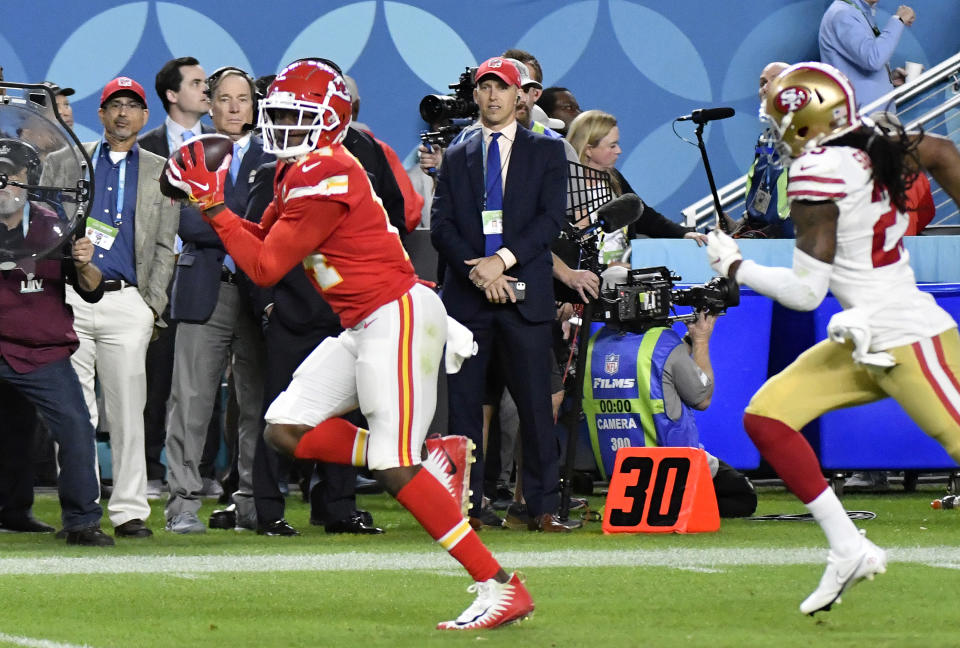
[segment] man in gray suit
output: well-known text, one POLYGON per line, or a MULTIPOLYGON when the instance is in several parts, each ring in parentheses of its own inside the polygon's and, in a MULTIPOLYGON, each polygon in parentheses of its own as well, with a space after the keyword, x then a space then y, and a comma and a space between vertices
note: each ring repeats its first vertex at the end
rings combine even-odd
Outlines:
MULTIPOLYGON (((253 498, 252 468, 257 437, 263 434, 263 341, 260 325, 262 307, 255 312, 250 293, 252 283, 245 279, 213 230, 197 209, 182 210, 179 232, 184 244, 177 263, 172 292, 171 316, 177 323, 171 391, 168 403, 166 448, 170 494, 166 507, 167 529, 176 533, 204 533, 207 527, 197 518, 203 484, 198 471, 219 381, 229 363, 232 371, 239 409, 237 448, 239 484, 233 496, 234 506, 211 518, 211 527, 255 530, 267 535, 293 535, 297 532, 281 519, 268 528, 258 525, 253 498)), ((253 78, 240 68, 227 67, 214 72, 208 79, 212 120, 217 132, 234 140, 234 151, 225 187, 225 204, 236 213, 245 213, 250 186, 259 173, 264 181, 272 181, 273 169, 258 172, 258 167, 274 158, 264 153, 261 140, 247 129, 255 120, 256 89, 253 78)))
MULTIPOLYGON (((99 303, 88 304, 69 288, 66 299, 73 309, 80 347, 71 359, 81 383, 94 427, 99 417, 94 390, 94 376, 98 374, 104 396, 105 414, 111 445, 113 491, 107 509, 117 537, 143 538, 153 535, 145 523, 151 511, 146 496, 143 411, 146 398, 145 353, 155 327, 166 326, 159 316, 167 302, 167 288, 174 266, 174 240, 179 218, 179 206, 161 195, 158 182, 165 160, 138 147, 136 137, 149 118, 143 86, 128 77, 119 77, 106 84, 98 113, 105 130, 102 140, 83 144, 93 162, 94 198, 87 220, 87 235, 95 244, 94 261, 103 273, 105 295, 99 303)), ((66 186, 58 175, 71 166, 57 163, 58 152, 48 157, 43 185, 66 186)))

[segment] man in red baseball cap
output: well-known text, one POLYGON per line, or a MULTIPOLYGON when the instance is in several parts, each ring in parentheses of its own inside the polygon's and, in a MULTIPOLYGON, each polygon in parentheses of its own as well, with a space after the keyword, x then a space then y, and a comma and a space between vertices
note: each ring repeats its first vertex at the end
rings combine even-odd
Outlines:
POLYGON ((515 66, 511 64, 509 60, 501 57, 494 57, 482 63, 477 69, 475 79, 478 85, 485 76, 489 75, 493 75, 499 78, 509 86, 521 87, 521 82, 519 73, 515 66))
POLYGON ((128 77, 122 76, 114 79, 106 85, 101 95, 100 107, 103 108, 107 102, 117 96, 117 97, 126 95, 139 100, 143 108, 147 110, 147 105, 146 96, 143 87, 136 81, 128 77))

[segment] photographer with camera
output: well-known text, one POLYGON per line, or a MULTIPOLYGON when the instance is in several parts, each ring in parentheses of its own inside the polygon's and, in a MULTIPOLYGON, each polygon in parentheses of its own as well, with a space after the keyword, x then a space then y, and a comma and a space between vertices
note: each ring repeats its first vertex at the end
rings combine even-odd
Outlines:
MULTIPOLYGON (((709 352, 709 343, 718 315, 738 300, 719 283, 672 292, 672 280, 664 268, 660 279, 652 269, 628 271, 615 265, 604 272, 601 302, 618 307, 607 311, 611 323, 592 336, 587 351, 588 365, 583 404, 592 443, 605 473, 609 474, 618 448, 632 446, 681 447, 701 447, 694 410, 706 410, 710 405, 714 390, 714 375, 709 352), (692 315, 664 317, 674 304, 684 303, 694 307, 692 315), (677 320, 686 322, 687 334, 683 338, 670 326, 677 320)), ((757 498, 750 480, 725 462, 707 453, 721 517, 741 517, 750 515, 756 510, 757 498)))
POLYGON ((8 424, 0 431, 0 531, 20 533, 52 533, 55 528, 33 517, 33 408, 45 422, 53 440, 58 444, 58 482, 62 522, 67 544, 99 547, 115 545, 113 539, 102 532, 96 465, 95 434, 77 375, 69 359, 79 346, 72 309, 65 300, 65 286, 70 285, 84 302, 98 302, 103 295, 102 271, 93 263, 94 245, 86 236, 64 244, 37 260, 32 268, 14 260, 56 245, 68 225, 38 197, 37 190, 43 167, 39 153, 31 144, 17 139, 0 138, 0 248, 4 262, 12 267, 0 274, 0 419, 8 424))

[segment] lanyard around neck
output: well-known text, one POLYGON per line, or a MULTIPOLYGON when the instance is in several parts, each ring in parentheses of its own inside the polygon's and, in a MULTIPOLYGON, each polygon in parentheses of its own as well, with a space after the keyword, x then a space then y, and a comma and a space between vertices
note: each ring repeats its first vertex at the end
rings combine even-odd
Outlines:
MULTIPOLYGON (((115 213, 113 219, 115 225, 119 227, 122 223, 122 211, 124 202, 126 169, 127 161, 127 154, 125 154, 120 163, 118 182, 118 189, 116 199, 115 213)), ((92 163, 94 172, 102 150, 103 141, 101 140, 98 144, 93 157, 92 163)))
POLYGON ((882 33, 875 23, 864 11, 861 5, 857 4, 854 0, 840 0, 855 8, 860 12, 867 21, 875 37, 879 37, 882 33))

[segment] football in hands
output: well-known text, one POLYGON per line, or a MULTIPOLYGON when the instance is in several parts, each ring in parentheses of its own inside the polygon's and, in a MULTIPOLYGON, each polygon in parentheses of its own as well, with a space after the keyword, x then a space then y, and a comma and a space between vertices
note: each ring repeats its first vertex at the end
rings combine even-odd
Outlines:
MULTIPOLYGON (((201 143, 204 156, 204 164, 207 170, 214 172, 219 168, 226 156, 233 152, 233 141, 228 136, 212 133, 198 136, 191 139, 171 154, 165 164, 159 180, 161 192, 163 195, 175 200, 184 201, 188 200, 188 196, 179 188, 171 184, 166 173, 173 162, 183 166, 183 154, 191 155, 196 148, 193 143, 201 143)), ((196 164, 198 160, 191 160, 196 164)))

